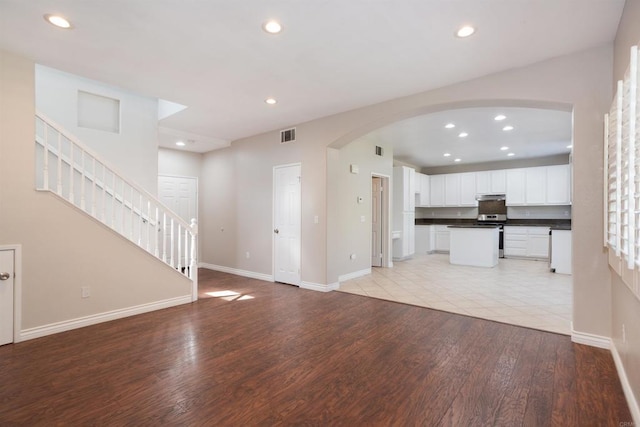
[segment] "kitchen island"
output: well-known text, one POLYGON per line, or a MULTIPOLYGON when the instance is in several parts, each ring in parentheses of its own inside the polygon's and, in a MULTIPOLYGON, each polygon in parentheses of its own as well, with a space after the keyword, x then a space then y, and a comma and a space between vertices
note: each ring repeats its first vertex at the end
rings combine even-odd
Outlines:
POLYGON ((493 267, 498 264, 499 252, 499 227, 495 225, 453 225, 448 227, 450 231, 450 264, 483 267, 493 267))

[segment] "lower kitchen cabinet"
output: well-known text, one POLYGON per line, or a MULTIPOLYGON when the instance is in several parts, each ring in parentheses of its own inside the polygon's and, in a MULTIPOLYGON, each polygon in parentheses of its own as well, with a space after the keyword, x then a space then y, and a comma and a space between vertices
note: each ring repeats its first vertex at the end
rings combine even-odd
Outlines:
POLYGON ((447 225, 436 225, 434 226, 435 238, 434 250, 437 252, 450 252, 450 232, 447 225))
POLYGON ((504 253, 505 257, 517 257, 539 259, 548 259, 549 255, 549 227, 531 226, 504 226, 504 253))

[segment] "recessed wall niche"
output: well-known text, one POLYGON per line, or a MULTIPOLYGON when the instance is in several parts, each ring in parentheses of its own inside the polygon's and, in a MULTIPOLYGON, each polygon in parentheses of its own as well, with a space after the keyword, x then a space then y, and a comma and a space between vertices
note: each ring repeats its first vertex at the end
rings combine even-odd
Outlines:
POLYGON ((77 100, 78 122, 78 127, 86 128, 116 133, 120 133, 120 100, 99 95, 79 90, 77 100))

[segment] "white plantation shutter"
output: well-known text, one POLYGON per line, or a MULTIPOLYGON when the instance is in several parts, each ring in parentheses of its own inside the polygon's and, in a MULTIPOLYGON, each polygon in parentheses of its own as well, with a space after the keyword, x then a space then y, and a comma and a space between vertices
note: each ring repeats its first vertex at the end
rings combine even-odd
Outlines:
MULTIPOLYGON (((619 140, 620 134, 618 126, 619 118, 621 111, 621 105, 618 101, 621 97, 617 95, 622 91, 618 91, 615 96, 608 117, 608 180, 607 185, 608 199, 608 213, 607 217, 608 221, 606 225, 608 232, 608 243, 610 248, 615 250, 616 256, 620 256, 621 252, 620 235, 620 213, 621 187, 620 183, 621 179, 620 175, 621 163, 621 144, 619 140)), ((618 87, 622 87, 620 81, 618 87)))

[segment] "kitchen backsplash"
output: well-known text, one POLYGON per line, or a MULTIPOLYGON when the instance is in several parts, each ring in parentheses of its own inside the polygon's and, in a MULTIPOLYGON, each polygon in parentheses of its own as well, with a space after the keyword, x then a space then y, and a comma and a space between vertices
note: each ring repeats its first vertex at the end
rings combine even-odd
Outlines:
MULTIPOLYGON (((507 207, 507 217, 511 219, 571 219, 571 206, 525 206, 521 207, 507 207)), ((423 208, 419 207, 415 209, 416 218, 468 218, 477 218, 478 212, 477 208, 459 207, 435 208, 423 208)))

